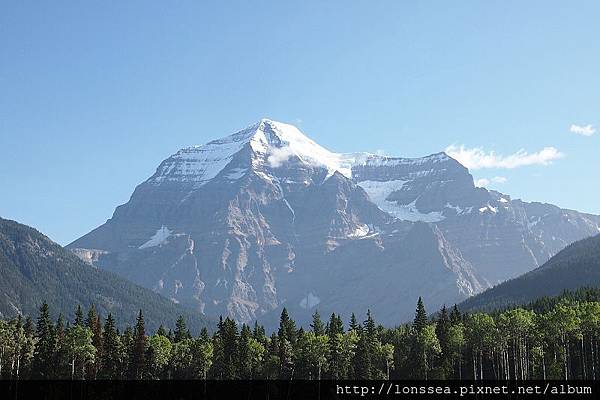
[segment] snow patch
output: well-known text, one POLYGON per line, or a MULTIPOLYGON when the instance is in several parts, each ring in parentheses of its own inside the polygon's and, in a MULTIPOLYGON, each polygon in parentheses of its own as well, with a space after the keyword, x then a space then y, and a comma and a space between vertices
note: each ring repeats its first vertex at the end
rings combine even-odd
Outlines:
POLYGON ((490 211, 490 212, 495 214, 498 212, 498 208, 496 207, 494 207, 489 204, 479 209, 480 214, 481 213, 485 213, 486 211, 490 211))
POLYGON ((370 229, 368 225, 359 225, 354 231, 354 232, 349 235, 347 237, 356 238, 367 236, 370 231, 370 229))
POLYGON ((439 211, 427 213, 420 212, 416 206, 416 200, 409 204, 405 205, 400 205, 393 201, 387 200, 391 193, 400 190, 407 181, 395 180, 382 182, 378 181, 364 181, 357 183, 365 190, 372 202, 376 204, 381 210, 390 214, 399 219, 415 222, 420 221, 429 223, 442 221, 446 218, 439 211))
POLYGON ((311 292, 309 292, 300 302, 299 304, 301 308, 305 309, 309 309, 314 307, 320 303, 320 299, 315 295, 311 292))
POLYGON ((154 235, 146 242, 139 247, 139 249, 143 249, 151 247, 159 246, 168 242, 168 238, 172 235, 172 231, 167 228, 164 224, 160 229, 158 229, 154 235))

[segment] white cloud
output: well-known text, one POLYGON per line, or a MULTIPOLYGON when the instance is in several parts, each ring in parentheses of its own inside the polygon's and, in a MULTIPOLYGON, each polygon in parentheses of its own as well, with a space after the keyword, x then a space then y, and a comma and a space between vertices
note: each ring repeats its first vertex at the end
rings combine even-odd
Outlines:
POLYGON ((493 151, 487 152, 481 148, 466 148, 463 144, 459 147, 452 145, 446 148, 445 152, 451 157, 458 161, 467 168, 473 170, 488 168, 495 168, 512 169, 524 166, 537 165, 549 165, 555 160, 564 157, 564 154, 554 147, 547 147, 537 152, 531 154, 522 149, 513 154, 506 156, 497 154, 493 151))
POLYGON ((509 180, 505 177, 501 176, 496 176, 490 179, 486 178, 482 178, 475 180, 474 184, 475 184, 476 187, 486 187, 490 185, 491 184, 503 184, 507 182, 509 180))
POLYGON ((294 155, 293 150, 288 146, 283 147, 271 149, 271 152, 267 159, 267 161, 271 167, 276 168, 280 167, 283 163, 287 161, 290 157, 294 155))
POLYGON ((570 127, 570 132, 580 135, 589 137, 596 133, 596 129, 590 124, 584 126, 573 124, 570 127))
POLYGON ((490 180, 485 178, 480 178, 482 179, 477 179, 474 183, 476 187, 485 187, 489 185, 490 184, 490 180))

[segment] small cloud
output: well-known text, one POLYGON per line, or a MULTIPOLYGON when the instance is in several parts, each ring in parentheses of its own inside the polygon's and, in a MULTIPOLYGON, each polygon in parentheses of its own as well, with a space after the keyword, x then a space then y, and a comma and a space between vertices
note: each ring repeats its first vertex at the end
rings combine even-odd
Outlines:
POLYGON ((575 134, 589 137, 590 136, 594 135, 596 131, 596 129, 590 124, 584 126, 573 124, 570 127, 570 132, 574 133, 575 134))
POLYGON ((482 179, 477 179, 474 183, 476 187, 485 187, 489 186, 490 182, 490 180, 485 178, 480 178, 482 179))
POLYGON ((301 125, 303 122, 303 120, 299 118, 295 119, 295 124, 297 125, 301 125))
POLYGON ((279 148, 273 148, 270 154, 267 159, 267 161, 272 168, 278 168, 292 156, 295 154, 289 146, 279 148))
POLYGON ((376 155, 381 156, 385 156, 387 155, 385 150, 381 149, 377 149, 375 152, 376 155))
POLYGON ((502 184, 506 183, 508 179, 506 177, 500 176, 496 176, 490 179, 486 178, 482 178, 475 180, 474 184, 475 184, 476 187, 486 187, 490 185, 491 184, 502 184))
POLYGON ((555 160, 564 157, 564 154, 554 147, 547 147, 535 153, 529 153, 522 149, 513 154, 506 156, 497 154, 493 151, 487 152, 482 148, 468 148, 463 145, 459 146, 451 145, 446 148, 445 152, 451 157, 455 159, 468 169, 474 170, 488 168, 493 168, 512 169, 525 166, 536 165, 541 165, 545 166, 550 164, 555 160))

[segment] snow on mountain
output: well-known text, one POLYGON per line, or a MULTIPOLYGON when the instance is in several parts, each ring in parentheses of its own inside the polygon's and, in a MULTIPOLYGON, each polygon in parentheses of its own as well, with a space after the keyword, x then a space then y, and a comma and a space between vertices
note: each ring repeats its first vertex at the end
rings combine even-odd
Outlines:
MULTIPOLYGON (((296 157, 310 166, 326 168, 330 177, 336 171, 351 179, 353 167, 360 166, 372 167, 385 166, 417 166, 429 163, 437 163, 446 161, 450 158, 443 153, 417 159, 387 157, 366 152, 344 153, 331 152, 304 135, 298 128, 292 125, 263 118, 257 123, 224 138, 182 149, 161 163, 156 172, 147 182, 153 184, 161 184, 167 182, 191 182, 196 187, 200 187, 218 176, 227 166, 238 152, 248 145, 253 151, 252 166, 259 171, 261 167, 280 168, 292 157, 296 157)), ((240 179, 245 173, 247 169, 239 168, 228 173, 227 178, 231 180, 240 179)), ((426 175, 428 171, 421 171, 413 177, 426 175)))
POLYGON ((148 180, 138 185, 127 203, 117 207, 111 219, 68 246, 98 267, 108 269, 209 316, 228 315, 245 322, 272 316, 274 326, 282 306, 308 320, 317 305, 320 311, 349 313, 370 306, 385 321, 396 323, 411 316, 415 299, 424 295, 432 308, 459 301, 492 285, 535 268, 571 242, 598 232, 600 217, 562 209, 548 204, 523 202, 501 193, 475 187, 470 171, 443 152, 420 158, 391 157, 363 152, 338 154, 323 148, 292 125, 264 119, 249 127, 204 145, 185 148, 164 160, 148 180), (357 290, 366 296, 356 297, 357 290))
POLYGON ((146 242, 137 248, 142 249, 158 246, 167 243, 168 238, 172 235, 172 231, 165 226, 160 227, 154 235, 146 242))
POLYGON ((437 211, 428 213, 422 213, 416 207, 414 201, 406 205, 402 205, 388 199, 393 192, 401 190, 404 185, 407 181, 400 180, 382 181, 374 181, 366 180, 358 183, 359 186, 362 187, 369 196, 370 200, 376 204, 380 209, 390 214, 399 219, 409 221, 438 222, 444 219, 441 211, 437 211))
MULTIPOLYGON (((352 164, 359 156, 333 153, 322 147, 307 137, 295 127, 291 125, 266 119, 261 121, 244 129, 224 138, 212 141, 204 145, 185 148, 170 157, 161 164, 155 174, 149 179, 149 183, 158 184, 173 181, 181 181, 194 182, 196 187, 202 186, 216 177, 245 146, 249 146, 253 152, 253 167, 257 168, 263 165, 267 165, 273 168, 281 167, 289 158, 295 156, 304 162, 314 166, 327 168, 330 175, 338 171, 349 178, 352 164)), ((229 174, 228 179, 236 179, 242 176, 243 172, 240 168, 235 174, 229 174)))

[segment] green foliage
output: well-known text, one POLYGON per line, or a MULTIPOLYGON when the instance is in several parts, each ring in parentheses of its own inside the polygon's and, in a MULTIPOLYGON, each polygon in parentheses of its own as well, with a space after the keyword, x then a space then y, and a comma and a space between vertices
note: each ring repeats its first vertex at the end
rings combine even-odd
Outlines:
POLYGON ((512 380, 541 379, 598 379, 600 372, 600 301, 574 299, 594 297, 563 296, 558 299, 544 300, 542 313, 526 308, 513 308, 487 313, 460 314, 455 307, 449 314, 445 307, 428 320, 422 301, 417 302, 415 321, 389 329, 378 325, 369 309, 363 324, 350 323, 347 332, 340 316, 333 312, 324 328, 316 312, 310 330, 298 329, 286 310, 282 312, 278 332, 268 337, 263 327, 256 323, 252 329, 244 323, 240 327, 230 318, 220 319, 217 330, 211 337, 205 328, 197 338, 189 334, 184 321, 180 318, 171 338, 164 327, 151 336, 146 335, 144 315, 140 311, 135 325, 119 333, 112 314, 108 314, 103 325, 97 310, 91 306, 85 320, 66 327, 61 316, 54 325, 50 318, 51 311, 47 304, 41 306, 34 329, 30 319, 0 320, 0 378, 75 379, 398 379, 408 378, 429 379, 489 379, 512 380))

